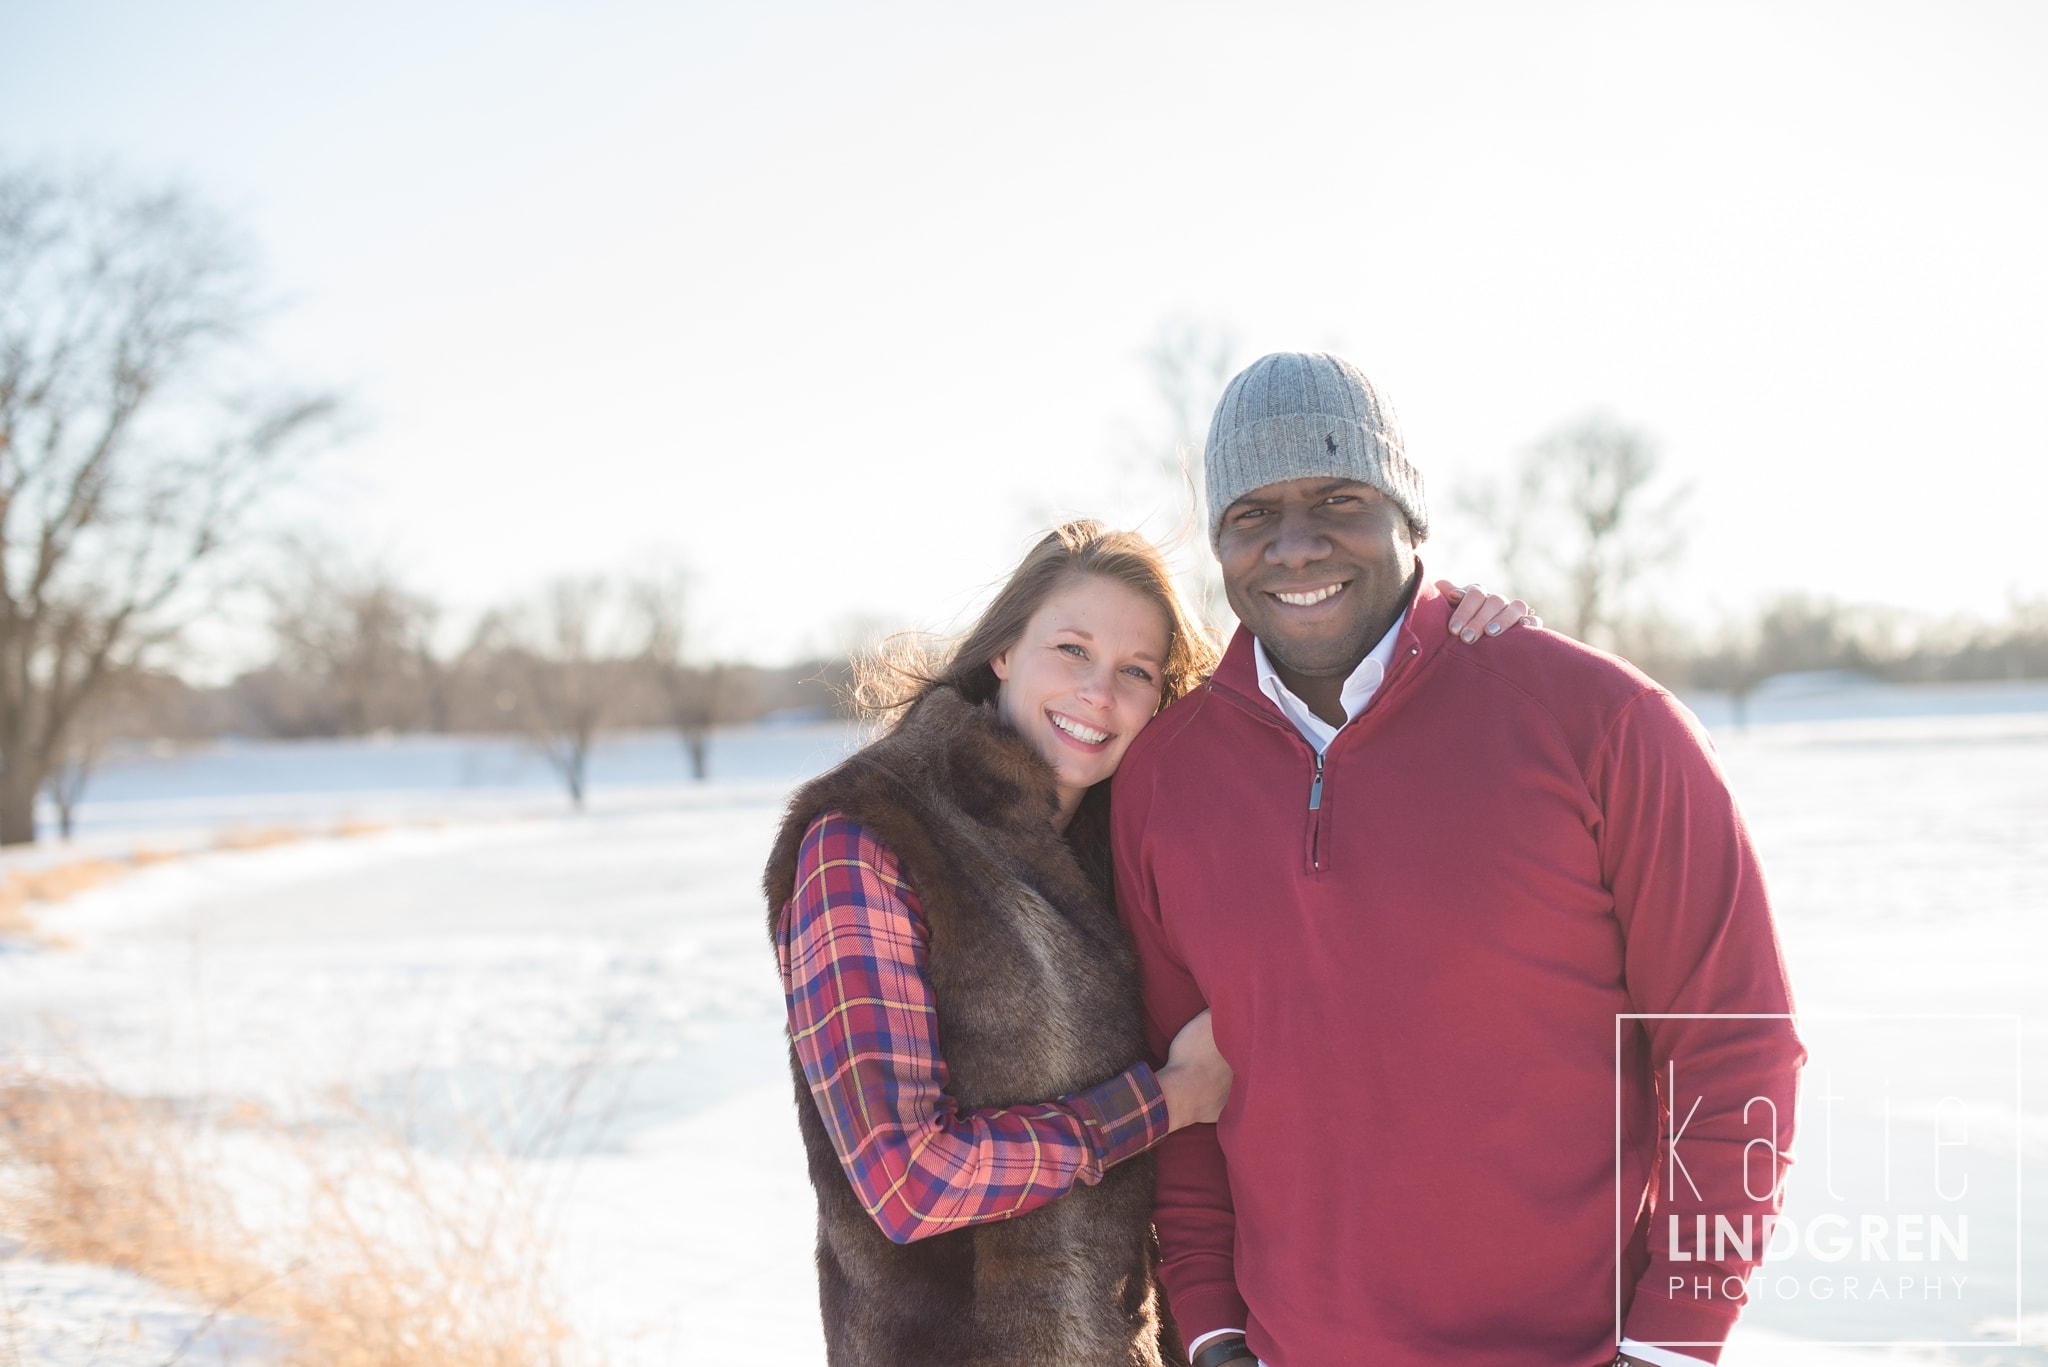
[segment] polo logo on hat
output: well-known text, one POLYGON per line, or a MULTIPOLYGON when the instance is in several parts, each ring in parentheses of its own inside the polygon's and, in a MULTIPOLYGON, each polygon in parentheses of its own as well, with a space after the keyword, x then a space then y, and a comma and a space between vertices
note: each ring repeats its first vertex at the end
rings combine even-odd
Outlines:
POLYGON ((1339 446, 1333 433, 1326 433, 1325 439, 1326 449, 1329 454, 1336 455, 1339 446))

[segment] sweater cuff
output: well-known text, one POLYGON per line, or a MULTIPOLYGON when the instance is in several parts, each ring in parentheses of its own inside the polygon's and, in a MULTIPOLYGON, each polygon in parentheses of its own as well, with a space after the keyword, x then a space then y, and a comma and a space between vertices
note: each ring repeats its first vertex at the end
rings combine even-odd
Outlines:
POLYGON ((1726 1337, 1732 1332, 1736 1316, 1732 1307, 1712 1309, 1661 1294, 1662 1289, 1652 1290, 1640 1284, 1624 1322, 1623 1339, 1664 1348, 1705 1363, 1718 1363, 1726 1337))
POLYGON ((1169 1133, 1166 1102, 1150 1066, 1142 1061, 1119 1076, 1066 1100, 1081 1119, 1101 1169, 1106 1169, 1149 1148, 1169 1133))
POLYGON ((1671 1349, 1661 1348, 1639 1343, 1633 1339, 1623 1338, 1619 1346, 1619 1351, 1654 1367, 1696 1367, 1707 1360, 1671 1349))
POLYGON ((1222 1285, 1191 1289, 1177 1294, 1168 1291, 1169 1307, 1183 1342, 1189 1343, 1220 1330, 1244 1332, 1249 1320, 1248 1308, 1233 1286, 1222 1285))

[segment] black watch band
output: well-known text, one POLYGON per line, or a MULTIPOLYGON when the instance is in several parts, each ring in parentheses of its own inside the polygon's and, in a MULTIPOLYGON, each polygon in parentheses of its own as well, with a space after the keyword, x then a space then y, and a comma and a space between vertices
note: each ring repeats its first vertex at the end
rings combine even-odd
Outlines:
POLYGON ((1243 1334, 1229 1334, 1212 1339, 1194 1356, 1191 1367, 1218 1367, 1237 1359, 1252 1356, 1243 1334))

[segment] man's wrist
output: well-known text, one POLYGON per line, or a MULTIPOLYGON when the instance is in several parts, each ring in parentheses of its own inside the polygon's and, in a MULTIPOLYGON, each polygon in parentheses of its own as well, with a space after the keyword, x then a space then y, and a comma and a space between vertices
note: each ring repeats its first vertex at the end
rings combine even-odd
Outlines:
POLYGON ((1184 1127, 1187 1113, 1191 1103, 1184 1069, 1176 1071, 1175 1065, 1169 1063, 1152 1070, 1152 1075, 1159 1089, 1167 1115, 1167 1129, 1171 1132, 1184 1127))
POLYGON ((1631 1339, 1624 1335, 1617 1347, 1615 1363, 1622 1367, 1712 1367, 1709 1360, 1668 1348, 1631 1339))
POLYGON ((1191 1367, 1223 1367, 1228 1363, 1255 1360, 1242 1333, 1231 1332, 1207 1337, 1192 1359, 1191 1367))

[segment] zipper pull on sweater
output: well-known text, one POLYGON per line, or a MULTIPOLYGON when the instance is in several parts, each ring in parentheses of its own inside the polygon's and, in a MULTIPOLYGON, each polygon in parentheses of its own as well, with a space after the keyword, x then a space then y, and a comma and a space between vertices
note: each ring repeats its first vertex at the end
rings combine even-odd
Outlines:
POLYGON ((1325 757, 1321 751, 1315 755, 1315 771, 1309 799, 1309 811, 1319 810, 1323 791, 1323 773, 1325 757))

